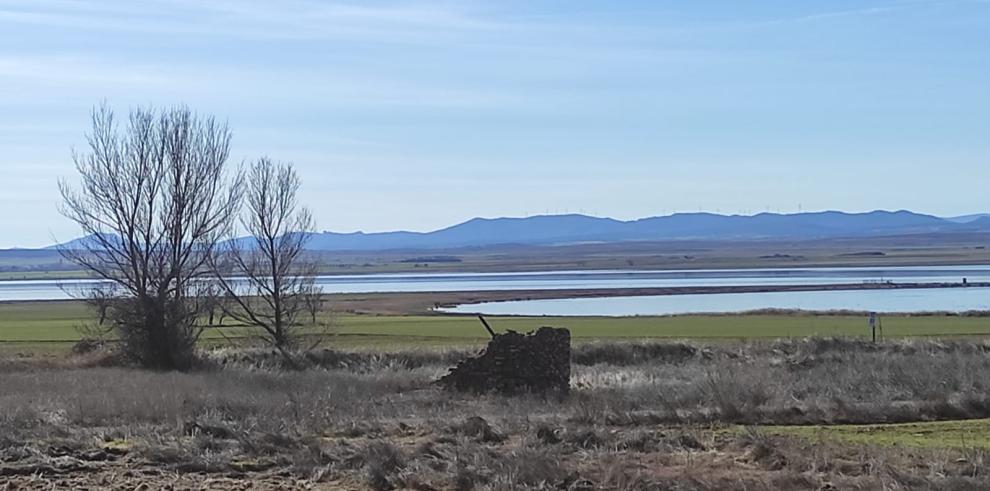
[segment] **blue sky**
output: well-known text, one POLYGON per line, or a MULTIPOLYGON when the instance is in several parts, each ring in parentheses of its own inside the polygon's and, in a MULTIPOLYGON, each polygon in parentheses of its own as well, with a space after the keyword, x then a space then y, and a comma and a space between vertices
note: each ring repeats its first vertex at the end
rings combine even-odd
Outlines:
POLYGON ((227 118, 234 132, 233 162, 264 155, 295 162, 305 181, 302 198, 314 211, 320 228, 338 231, 429 230, 474 217, 576 212, 626 218, 699 210, 748 214, 762 211, 908 209, 950 216, 990 209, 990 1, 618 1, 378 2, 201 0, 124 1, 0 0, 0 246, 37 246, 78 233, 57 212, 57 178, 72 178, 71 149, 81 147, 91 107, 105 99, 121 112, 136 105, 185 103, 198 111, 227 118))

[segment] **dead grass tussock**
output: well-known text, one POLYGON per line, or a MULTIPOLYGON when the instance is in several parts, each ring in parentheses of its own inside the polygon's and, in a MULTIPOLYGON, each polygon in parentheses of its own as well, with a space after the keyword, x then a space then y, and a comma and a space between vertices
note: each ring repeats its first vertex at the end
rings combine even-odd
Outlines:
POLYGON ((83 468, 90 477, 142 466, 180 474, 239 475, 260 479, 280 475, 327 486, 384 489, 809 489, 836 488, 947 489, 990 484, 985 451, 952 449, 931 450, 861 449, 756 432, 728 435, 720 428, 733 423, 876 422, 990 416, 990 351, 983 341, 921 341, 872 344, 842 339, 813 339, 754 343, 734 346, 642 343, 592 346, 576 349, 572 396, 564 400, 529 395, 510 398, 463 396, 441 392, 430 383, 451 364, 452 353, 324 353, 308 370, 288 371, 257 362, 254 354, 211 353, 212 368, 190 373, 151 372, 115 367, 7 367, 0 377, 0 469, 21 481, 39 473, 74 476, 83 468))

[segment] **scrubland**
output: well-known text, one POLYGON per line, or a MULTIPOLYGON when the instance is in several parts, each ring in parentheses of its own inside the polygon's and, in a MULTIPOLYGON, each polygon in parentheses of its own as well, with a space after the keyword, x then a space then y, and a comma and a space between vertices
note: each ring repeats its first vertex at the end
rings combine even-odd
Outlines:
POLYGON ((426 349, 386 352, 324 350, 308 354, 300 371, 282 367, 279 357, 259 349, 221 349, 204 352, 202 366, 190 373, 150 372, 119 366, 109 354, 96 352, 60 360, 6 359, 0 363, 0 481, 11 489, 92 488, 312 489, 984 489, 990 486, 990 424, 978 419, 990 417, 990 343, 979 340, 909 340, 876 344, 843 338, 810 338, 733 344, 685 342, 590 343, 574 347, 571 394, 566 397, 471 395, 444 393, 431 383, 470 350, 426 349))

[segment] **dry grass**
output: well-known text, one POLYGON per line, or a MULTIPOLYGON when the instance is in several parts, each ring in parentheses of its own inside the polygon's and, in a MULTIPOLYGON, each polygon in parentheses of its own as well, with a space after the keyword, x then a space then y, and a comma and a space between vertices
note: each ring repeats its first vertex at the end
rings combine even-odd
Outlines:
POLYGON ((630 360, 643 356, 636 353, 655 351, 670 363, 611 364, 610 360, 623 358, 614 352, 603 356, 607 365, 577 366, 572 381, 591 401, 608 401, 608 407, 597 409, 609 418, 649 419, 666 422, 711 422, 759 424, 865 423, 990 417, 990 378, 990 346, 981 341, 906 341, 876 344, 856 340, 811 338, 758 344, 700 347, 689 345, 636 345, 609 349, 630 351, 630 360))
POLYGON ((728 424, 868 423, 989 416, 990 346, 980 341, 909 341, 876 345, 845 339, 809 339, 735 345, 680 343, 591 344, 574 348, 573 395, 568 399, 474 397, 443 393, 431 385, 464 351, 416 351, 385 353, 320 352, 309 357, 308 370, 281 371, 266 352, 218 351, 206 355, 208 369, 183 375, 100 366, 96 356, 62 366, 21 361, 0 364, 0 479, 31 487, 191 486, 236 487, 251 478, 259 487, 381 489, 812 489, 982 489, 990 485, 990 460, 978 449, 904 449, 812 441, 782 434, 726 430, 728 424))

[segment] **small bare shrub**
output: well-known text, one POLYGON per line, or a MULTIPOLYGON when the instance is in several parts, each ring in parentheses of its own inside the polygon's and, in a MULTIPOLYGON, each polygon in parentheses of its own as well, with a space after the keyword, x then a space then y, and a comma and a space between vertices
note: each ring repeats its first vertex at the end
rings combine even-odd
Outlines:
POLYGON ((505 436, 498 432, 483 418, 479 416, 472 416, 461 423, 452 427, 453 432, 472 438, 481 443, 500 443, 505 440, 505 436))
POLYGON ((516 489, 521 486, 529 486, 539 488, 551 488, 566 487, 569 483, 573 474, 561 463, 560 459, 543 450, 525 449, 519 449, 502 456, 496 461, 487 466, 494 470, 490 485, 492 489, 516 489))
POLYGON ((363 449, 363 457, 365 461, 365 469, 369 486, 376 491, 386 491, 396 488, 392 483, 395 475, 406 465, 406 458, 402 451, 390 442, 378 440, 370 443, 363 449))

